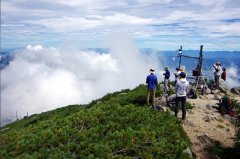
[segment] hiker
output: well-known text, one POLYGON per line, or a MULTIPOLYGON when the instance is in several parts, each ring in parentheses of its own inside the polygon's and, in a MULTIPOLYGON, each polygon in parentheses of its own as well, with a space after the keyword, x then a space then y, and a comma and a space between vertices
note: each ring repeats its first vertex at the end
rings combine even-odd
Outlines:
POLYGON ((223 68, 222 71, 223 71, 221 75, 221 77, 225 82, 226 80, 226 68, 223 68))
POLYGON ((182 120, 185 120, 186 118, 186 97, 188 89, 189 83, 186 79, 186 74, 185 72, 181 72, 179 76, 179 79, 177 80, 176 87, 176 101, 175 116, 177 116, 179 109, 179 104, 181 101, 182 109, 182 120))
POLYGON ((175 74, 174 72, 175 79, 175 83, 176 85, 180 72, 181 74, 180 70, 181 69, 177 67, 176 70, 175 74))
POLYGON ((154 70, 152 69, 150 69, 150 75, 148 75, 146 79, 147 87, 147 102, 148 106, 151 106, 153 108, 155 105, 154 106, 155 102, 154 104, 156 90, 158 82, 157 80, 157 76, 155 75, 154 74, 154 70))
POLYGON ((215 70, 214 74, 215 78, 215 84, 216 88, 219 88, 219 81, 221 74, 221 69, 222 71, 221 67, 221 63, 220 62, 216 62, 213 66, 213 67, 215 70))
POLYGON ((164 78, 164 92, 167 93, 169 89, 168 88, 168 84, 170 76, 170 73, 167 67, 164 68, 165 72, 164 74, 163 72, 164 78))

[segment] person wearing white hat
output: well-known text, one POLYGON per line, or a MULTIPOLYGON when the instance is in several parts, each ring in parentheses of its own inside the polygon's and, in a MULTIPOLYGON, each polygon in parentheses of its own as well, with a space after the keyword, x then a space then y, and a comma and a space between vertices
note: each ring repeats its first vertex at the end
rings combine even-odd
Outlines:
POLYGON ((146 79, 147 87, 147 104, 152 107, 156 106, 155 105, 154 101, 155 99, 155 95, 158 82, 157 77, 158 76, 154 75, 154 70, 152 69, 150 69, 150 75, 148 75, 146 79))
POLYGON ((219 88, 219 80, 222 73, 221 63, 220 62, 216 62, 213 66, 214 70, 215 70, 214 75, 215 84, 216 88, 219 88))

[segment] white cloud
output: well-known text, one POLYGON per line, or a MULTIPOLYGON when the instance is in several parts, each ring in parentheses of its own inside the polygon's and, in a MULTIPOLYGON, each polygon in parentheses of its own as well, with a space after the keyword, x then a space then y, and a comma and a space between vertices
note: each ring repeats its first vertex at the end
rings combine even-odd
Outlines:
POLYGON ((119 33, 119 35, 107 39, 106 43, 110 48, 110 54, 102 54, 91 51, 81 51, 73 49, 68 49, 46 48, 40 45, 33 46, 29 45, 23 50, 15 53, 15 59, 11 62, 9 66, 2 70, 2 101, 3 119, 14 117, 16 110, 21 117, 29 113, 29 114, 38 113, 71 104, 82 104, 87 103, 108 93, 126 88, 133 88, 139 84, 144 83, 150 67, 155 68, 157 71, 159 65, 156 57, 146 57, 138 52, 138 50, 131 44, 131 40, 123 37, 119 33))
POLYGON ((103 17, 104 21, 104 23, 106 22, 110 24, 116 25, 120 24, 133 25, 143 25, 152 24, 154 20, 149 18, 149 19, 133 16, 125 14, 116 14, 112 16, 109 16, 103 17))
POLYGON ((25 23, 41 25, 51 29, 54 31, 63 32, 70 32, 82 30, 91 29, 95 29, 100 26, 108 26, 125 25, 145 25, 153 23, 152 19, 148 19, 129 15, 125 14, 115 14, 111 16, 100 16, 92 15, 88 17, 84 18, 80 17, 65 17, 67 16, 56 18, 52 18, 37 20, 29 20, 25 21, 25 23))
POLYGON ((227 0, 210 0, 212 1, 206 0, 189 0, 189 2, 193 4, 197 4, 203 6, 203 7, 210 6, 214 6, 222 4, 227 0))
POLYGON ((236 65, 230 65, 232 66, 226 69, 227 75, 226 82, 230 88, 235 87, 239 87, 239 82, 240 82, 239 80, 238 69, 236 65))
MULTIPOLYGON (((169 40, 178 41, 179 36, 194 41, 202 42, 202 39, 197 37, 205 37, 208 41, 208 45, 216 45, 215 41, 221 38, 225 40, 228 44, 228 49, 232 50, 230 43, 237 43, 237 41, 228 37, 229 36, 239 35, 239 22, 234 23, 226 20, 233 19, 239 19, 240 15, 239 2, 231 0, 215 0, 211 1, 203 0, 198 1, 193 0, 181 2, 176 0, 165 0, 161 1, 153 0, 135 0, 131 1, 123 0, 117 0, 113 1, 105 0, 68 0, 70 1, 62 0, 56 1, 40 0, 34 1, 24 0, 18 1, 10 0, 2 2, 2 26, 4 26, 2 30, 4 37, 8 37, 9 41, 15 42, 15 36, 18 36, 20 40, 16 43, 29 40, 30 41, 34 39, 34 43, 37 44, 46 39, 54 41, 57 37, 54 36, 69 37, 75 34, 74 41, 81 39, 88 41, 99 40, 105 34, 116 30, 134 35, 136 40, 141 40, 142 37, 146 41, 151 42, 151 39, 162 40, 157 38, 164 36, 164 42, 169 40), (49 34, 55 35, 50 38, 49 34), (179 24, 175 26, 171 24, 179 24)), ((221 39, 218 44, 223 45, 221 39)), ((3 44, 8 43, 4 39, 3 44)), ((64 38, 58 40, 62 42, 64 38)), ((167 48, 172 49, 170 45, 167 48)), ((219 46, 214 47, 219 49, 219 46)))

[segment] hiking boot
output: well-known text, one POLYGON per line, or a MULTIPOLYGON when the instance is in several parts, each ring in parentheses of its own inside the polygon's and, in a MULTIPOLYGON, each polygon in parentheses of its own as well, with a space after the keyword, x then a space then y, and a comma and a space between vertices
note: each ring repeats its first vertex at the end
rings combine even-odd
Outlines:
POLYGON ((156 107, 153 105, 148 108, 153 109, 156 107))
POLYGON ((186 123, 186 119, 182 119, 181 121, 181 125, 185 125, 186 123))

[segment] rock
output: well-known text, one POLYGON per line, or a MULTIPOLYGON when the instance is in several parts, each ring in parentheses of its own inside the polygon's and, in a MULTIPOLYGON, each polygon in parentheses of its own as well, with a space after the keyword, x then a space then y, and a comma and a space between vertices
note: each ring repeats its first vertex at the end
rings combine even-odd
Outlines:
POLYGON ((207 98, 203 97, 205 96, 199 95, 199 98, 204 100, 205 99, 207 98))
POLYGON ((194 113, 191 109, 187 109, 187 112, 190 114, 194 114, 194 113))
POLYGON ((166 100, 171 101, 176 99, 176 94, 173 94, 167 97, 169 98, 166 100))
POLYGON ((220 85, 219 88, 220 92, 225 93, 226 93, 226 92, 228 89, 220 85))
POLYGON ((207 104, 206 107, 208 110, 212 110, 212 106, 211 106, 207 104))
POLYGON ((155 102, 156 105, 166 105, 166 98, 163 96, 159 98, 155 98, 154 102, 155 102))
POLYGON ((151 109, 162 111, 164 111, 164 109, 159 105, 154 107, 151 109))
POLYGON ((239 95, 240 95, 240 92, 235 88, 231 88, 230 92, 231 90, 231 94, 232 93, 239 95))
POLYGON ((188 146, 187 149, 186 149, 182 152, 182 156, 184 156, 184 158, 189 158, 192 159, 193 158, 192 152, 188 146), (187 156, 185 156, 185 153, 187 156), (187 156, 188 156, 188 157, 187 156))
POLYGON ((231 116, 227 114, 226 114, 222 116, 224 117, 224 118, 228 120, 231 120, 231 116))
POLYGON ((227 90, 225 94, 226 95, 231 95, 231 94, 230 90, 227 90))
POLYGON ((221 98, 222 97, 218 95, 214 95, 214 99, 216 100, 220 100, 221 98))
POLYGON ((194 88, 192 87, 194 86, 190 85, 188 86, 188 90, 190 90, 194 88))
POLYGON ((230 89, 226 82, 225 81, 221 79, 219 84, 219 88, 220 87, 226 90, 230 89))
POLYGON ((221 91, 217 89, 213 90, 210 91, 214 94, 220 93, 219 92, 221 91))
POLYGON ((203 119, 205 122, 209 122, 214 119, 211 117, 209 116, 211 115, 206 115, 203 119))
POLYGON ((185 120, 184 124, 187 126, 196 127, 196 125, 192 122, 189 120, 185 120))
POLYGON ((9 129, 7 126, 6 128, 0 129, 0 131, 4 131, 9 129))
POLYGON ((209 138, 207 134, 205 134, 197 137, 199 141, 203 144, 205 144, 212 145, 213 141, 211 138, 209 138))
POLYGON ((164 84, 160 84, 160 90, 164 90, 164 84))
POLYGON ((206 94, 211 94, 211 91, 208 87, 205 91, 206 94))
POLYGON ((213 94, 209 94, 205 96, 209 99, 214 99, 214 95, 213 94))

